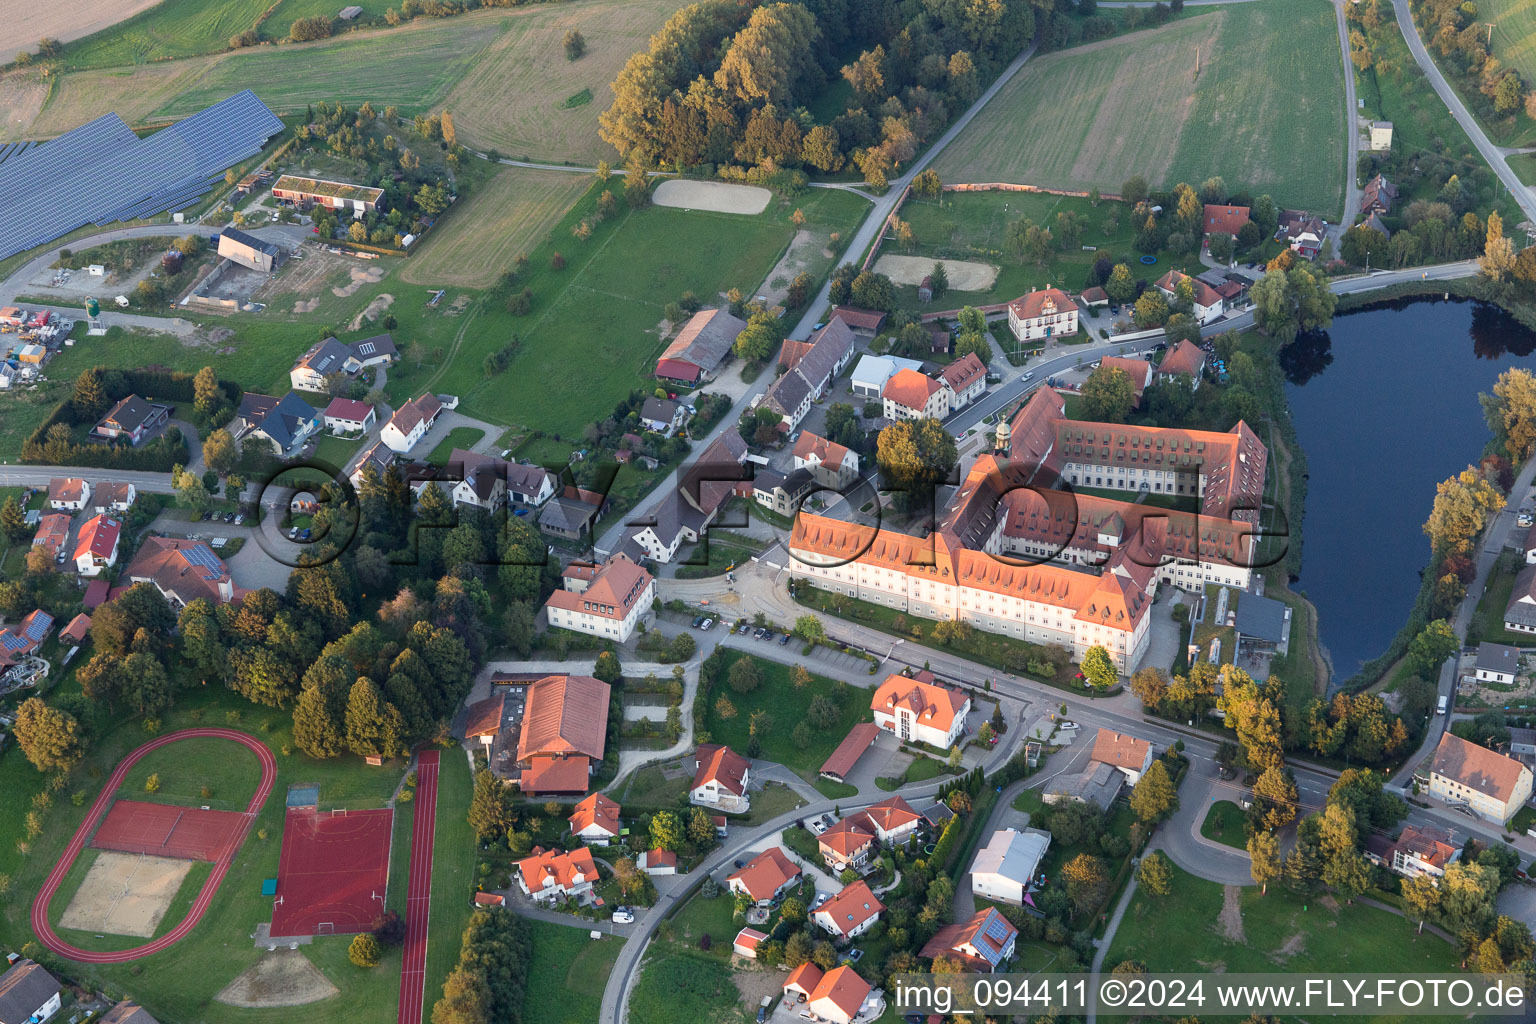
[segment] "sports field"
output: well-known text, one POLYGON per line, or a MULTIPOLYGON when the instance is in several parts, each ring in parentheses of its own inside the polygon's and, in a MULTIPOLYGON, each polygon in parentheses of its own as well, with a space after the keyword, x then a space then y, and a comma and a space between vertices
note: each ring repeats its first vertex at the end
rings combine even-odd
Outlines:
POLYGON ((1284 4, 1241 4, 1188 17, 1169 25, 1032 59, 935 162, 944 181, 995 181, 1112 190, 1138 172, 1153 184, 1198 183, 1217 174, 1231 187, 1273 195, 1280 204, 1336 214, 1342 203, 1344 149, 1342 64, 1332 7, 1324 0, 1293 0, 1284 4))
POLYGON ((530 253, 545 238, 569 208, 590 187, 591 179, 580 174, 506 167, 466 199, 421 244, 399 275, 411 284, 488 288, 518 255, 530 253))

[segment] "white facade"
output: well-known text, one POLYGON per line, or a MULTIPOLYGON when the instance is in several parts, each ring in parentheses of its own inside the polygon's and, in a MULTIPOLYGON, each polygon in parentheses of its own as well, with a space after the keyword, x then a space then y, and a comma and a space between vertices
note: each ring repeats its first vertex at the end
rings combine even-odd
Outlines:
POLYGON ((1014 905, 1020 905, 1050 845, 1051 834, 1037 829, 1026 829, 1022 832, 1010 828, 995 832, 985 847, 978 852, 971 868, 972 890, 978 896, 1014 905))
POLYGON ((380 433, 380 440, 393 450, 401 454, 408 453, 425 435, 431 427, 425 420, 421 420, 408 432, 402 433, 394 422, 386 423, 380 433))
POLYGON ((625 614, 621 617, 583 610, 563 608, 551 604, 546 606, 550 625, 614 640, 618 643, 627 643, 634 634, 638 625, 649 616, 656 594, 656 581, 651 578, 640 596, 625 614))
POLYGON ((960 711, 956 712, 946 728, 938 728, 925 722, 908 707, 898 704, 893 714, 882 709, 874 709, 874 722, 881 730, 891 732, 906 741, 914 740, 944 749, 952 747, 964 728, 966 716, 972 707, 968 697, 960 711))
POLYGON ((71 511, 79 511, 85 508, 89 501, 91 493, 91 485, 89 481, 81 479, 76 481, 79 485, 79 496, 66 499, 50 499, 49 503, 51 508, 58 510, 71 511))
POLYGON ((360 420, 346 417, 327 414, 324 418, 325 428, 335 434, 348 434, 361 433, 373 425, 377 420, 376 410, 370 408, 364 418, 360 420))
POLYGON ((1043 340, 1051 337, 1072 336, 1078 332, 1078 308, 1070 301, 1055 300, 1046 302, 1031 315, 1029 311, 1023 308, 1020 301, 1009 305, 1008 318, 1010 330, 1019 341, 1043 340))

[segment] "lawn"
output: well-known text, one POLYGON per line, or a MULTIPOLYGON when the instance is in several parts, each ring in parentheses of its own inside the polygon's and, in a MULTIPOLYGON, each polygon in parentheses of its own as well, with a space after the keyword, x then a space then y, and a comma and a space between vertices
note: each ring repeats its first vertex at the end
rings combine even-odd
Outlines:
POLYGON ((869 696, 865 690, 812 674, 810 682, 797 689, 791 681, 791 666, 741 654, 756 664, 763 682, 752 693, 737 693, 725 679, 716 687, 717 698, 729 700, 736 710, 729 719, 720 715, 719 699, 709 707, 705 725, 715 743, 724 743, 739 751, 746 751, 749 741, 749 721, 756 711, 765 711, 774 721, 766 736, 760 738, 762 758, 783 764, 807 779, 813 778, 854 724, 866 719, 869 713, 869 696), (837 703, 840 715, 832 727, 812 729, 810 741, 803 749, 792 740, 792 731, 801 718, 797 709, 805 709, 817 696, 827 696, 837 703))
POLYGON ((1209 807, 1201 825, 1201 836, 1236 849, 1246 851, 1245 814, 1238 805, 1230 801, 1222 800, 1215 802, 1209 807))
POLYGON ((692 776, 691 771, 669 779, 665 777, 660 766, 652 765, 637 770, 627 775, 622 786, 615 790, 610 790, 607 794, 622 805, 633 804, 646 807, 669 807, 677 804, 689 791, 692 776))
POLYGON ((1529 634, 1516 633, 1505 629, 1503 625, 1503 614, 1509 603, 1517 573, 1509 571, 1500 564, 1496 563, 1470 624, 1467 640, 1469 645, 1484 641, 1525 647, 1532 642, 1529 634))
POLYGON ((1330 908, 1323 899, 1304 902, 1276 885, 1265 896, 1254 886, 1234 890, 1241 909, 1242 936, 1223 934, 1221 919, 1224 896, 1221 884, 1201 880, 1174 866, 1173 890, 1166 898, 1138 890, 1116 934, 1105 963, 1106 970, 1130 958, 1142 962, 1151 973, 1188 971, 1196 964, 1202 971, 1234 973, 1315 973, 1380 972, 1386 964, 1393 973, 1406 975, 1456 972, 1459 957, 1455 947, 1428 933, 1416 937, 1413 924, 1388 912, 1361 905, 1330 908))
POLYGON ((533 958, 529 968, 522 1020, 524 1024, 587 1024, 598 1019, 603 989, 622 945, 621 939, 609 935, 593 941, 586 930, 530 919, 533 944, 533 958))
MULTIPOLYGON (((717 302, 730 287, 751 295, 767 277, 796 231, 789 217, 799 207, 810 229, 849 231, 866 212, 862 198, 826 189, 795 201, 777 200, 757 216, 720 214, 651 206, 634 212, 625 208, 597 225, 585 241, 573 237, 571 229, 594 214, 601 188, 593 188, 569 211, 547 239, 529 252, 530 265, 517 284, 532 291, 532 310, 526 317, 508 314, 501 297, 452 291, 435 310, 415 302, 395 304, 396 341, 407 355, 389 374, 389 393, 397 401, 427 389, 460 395, 464 412, 495 422, 538 427, 553 435, 572 436, 610 412, 615 402, 631 389, 655 387, 651 372, 664 343, 658 331, 665 305, 691 291, 704 302, 717 302), (490 379, 484 373, 484 358, 516 337, 518 349, 507 371, 490 379), (426 356, 419 368, 410 354, 411 342, 419 342, 426 356), (553 269, 555 254, 565 261, 564 269, 553 269)), ((622 183, 613 178, 607 188, 620 193, 622 183)), ((511 264, 493 267, 497 276, 511 264)), ((391 288, 386 280, 373 293, 391 288)))
POLYGON ((720 894, 710 899, 697 892, 666 922, 670 938, 679 945, 696 949, 705 934, 711 937, 711 949, 707 955, 712 959, 728 961, 732 956, 731 939, 742 926, 734 920, 734 896, 722 886, 720 894))
POLYGON ((1344 137, 1343 69, 1332 6, 1320 0, 1298 0, 1281 6, 1238 4, 1153 29, 1034 58, 935 162, 945 181, 1000 181, 1116 191, 1123 180, 1138 172, 1155 184, 1198 183, 1213 175, 1223 176, 1230 187, 1271 194, 1280 205, 1308 207, 1331 217, 1342 208, 1344 137))
MULTIPOLYGON (((995 304, 1012 300, 1031 290, 1053 285, 1076 291, 1083 287, 1088 270, 1100 256, 1131 264, 1137 277, 1154 280, 1173 267, 1199 272, 1198 260, 1175 259, 1163 251, 1154 265, 1138 264, 1139 255, 1131 250, 1137 229, 1127 205, 1116 201, 1101 201, 1096 207, 1085 198, 1051 195, 1047 193, 991 192, 946 193, 939 199, 908 198, 898 215, 911 226, 917 242, 911 254, 888 243, 880 250, 885 254, 968 260, 995 265, 1000 269, 994 283, 988 291, 950 291, 934 305, 926 307, 918 302, 915 286, 898 287, 899 302, 904 308, 915 309, 995 304), (1058 213, 1075 213, 1084 223, 1081 245, 1065 251, 1054 249, 1045 265, 1029 263, 1007 252, 1005 240, 1009 223, 1022 217, 1054 230, 1058 213)), ((1000 331, 999 340, 1013 340, 1000 331)))
MULTIPOLYGON (((270 918, 271 898, 260 895, 260 882, 277 874, 286 786, 299 781, 319 784, 321 806, 381 807, 399 782, 400 767, 369 768, 352 759, 319 761, 292 752, 291 717, 279 710, 254 707, 221 688, 182 689, 178 706, 161 717, 164 732, 200 725, 222 724, 245 730, 267 743, 277 757, 277 782, 207 913, 190 936, 166 951, 128 965, 72 966, 73 975, 86 984, 132 993, 160 1019, 262 1024, 292 1019, 292 1009, 236 1009, 212 1001, 212 996, 263 955, 247 938, 255 923, 270 918)), ((110 721, 93 737, 86 760, 45 816, 45 830, 25 855, 9 843, 0 848, 0 870, 13 878, 9 897, 0 904, 0 943, 14 949, 33 939, 29 923, 31 899, 71 836, 114 764, 147 739, 139 721, 110 721), (82 794, 78 807, 70 797, 77 791, 82 794)), ((346 961, 346 936, 320 940, 303 950, 340 990, 338 997, 316 1007, 328 1021, 367 1024, 393 1017, 398 993, 398 953, 390 950, 377 970, 363 972, 346 961)), ((228 750, 192 747, 192 761, 204 762, 215 756, 226 764, 198 764, 190 770, 161 761, 162 795, 211 777, 220 799, 233 798, 239 785, 249 784, 249 756, 230 757, 228 750)), ((0 813, 13 822, 23 814, 44 778, 13 750, 0 761, 0 813)), ((405 850, 395 851, 389 905, 403 911, 405 850)), ((458 810, 445 809, 462 832, 468 785, 466 772, 458 810)), ((434 918, 451 928, 455 905, 468 902, 461 896, 434 918)), ((57 691, 79 692, 69 678, 58 683, 57 691)), ((451 841, 439 836, 437 854, 442 859, 451 841)), ((136 794, 143 798, 142 781, 136 773, 136 794)), ((63 912, 58 896, 50 911, 63 912)))
POLYGON ((652 956, 644 965, 638 982, 629 999, 629 1021, 633 1024, 675 1024, 685 1017, 693 1024, 746 1024, 751 1019, 741 1005, 741 997, 733 982, 730 969, 724 964, 700 954, 671 947, 652 947, 664 951, 652 956))
MULTIPOLYGON (((434 837, 431 913, 431 933, 426 962, 424 999, 428 1015, 432 1005, 441 995, 444 983, 457 961, 461 945, 460 938, 472 912, 476 845, 474 834, 467 824, 467 816, 473 789, 473 779, 467 759, 456 746, 441 752, 438 782, 438 796, 434 837)), ((390 896, 392 906, 398 891, 403 899, 404 879, 404 858, 397 855, 402 846, 396 845, 397 856, 392 868, 390 896)), ((413 802, 401 805, 396 814, 412 814, 413 802)))
POLYGON ((149 753, 128 771, 118 791, 119 799, 146 801, 185 806, 207 806, 215 810, 244 811, 260 780, 260 765, 254 753, 227 740, 194 738, 178 742, 149 753), (158 788, 151 793, 145 786, 150 775, 156 776, 158 788))
POLYGON ((341 469, 356 454, 361 442, 361 439, 349 439, 325 433, 320 435, 311 459, 341 469))
POLYGON ((447 464, 454 449, 469 450, 483 439, 485 432, 477 428, 469 427, 454 427, 433 450, 426 461, 434 465, 442 466, 447 464))

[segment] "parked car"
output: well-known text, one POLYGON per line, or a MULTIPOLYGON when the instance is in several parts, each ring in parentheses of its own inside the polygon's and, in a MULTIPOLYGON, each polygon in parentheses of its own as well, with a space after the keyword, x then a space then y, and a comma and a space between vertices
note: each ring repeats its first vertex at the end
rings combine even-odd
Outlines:
POLYGON ((778 639, 778 643, 782 646, 787 645, 790 639, 790 634, 786 633, 779 636, 778 639))
POLYGON ((733 862, 735 868, 739 870, 745 867, 745 860, 738 859, 733 862))
POLYGON ((299 527, 291 527, 288 533, 288 539, 295 540, 298 538, 299 531, 299 527))
POLYGON ((616 907, 612 915, 612 921, 616 924, 626 924, 633 923, 634 919, 634 914, 628 907, 616 907))
POLYGON ((740 635, 747 635, 752 627, 746 623, 742 623, 736 631, 740 635))
POLYGON ((309 541, 312 536, 312 530, 309 528, 305 528, 300 532, 299 541, 309 541))
POLYGON ((237 513, 233 521, 234 525, 242 525, 245 520, 245 515, 242 513, 237 513))
POLYGON ((770 629, 765 629, 762 637, 760 638, 766 641, 772 641, 775 637, 774 631, 770 629))
POLYGON ((759 627, 754 630, 753 635, 754 639, 762 640, 765 632, 763 627, 759 627))
POLYGON ((705 618, 700 627, 702 631, 708 631, 715 624, 715 620, 712 618, 705 618))
POLYGON ((703 622, 705 617, 703 616, 698 616, 693 619, 692 624, 693 628, 701 628, 703 622))

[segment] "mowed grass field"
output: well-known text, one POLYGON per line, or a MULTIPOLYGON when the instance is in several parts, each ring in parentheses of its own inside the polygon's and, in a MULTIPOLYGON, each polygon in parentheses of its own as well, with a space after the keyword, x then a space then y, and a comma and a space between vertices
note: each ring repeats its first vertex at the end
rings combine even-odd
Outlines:
POLYGON ((1482 0, 1478 5, 1478 17, 1480 21, 1493 23, 1492 39, 1493 43, 1492 52, 1503 63, 1518 70, 1528 82, 1536 78, 1536 0, 1482 0))
POLYGON ((1198 183, 1215 174, 1224 177, 1230 187, 1274 195, 1277 202, 1335 215, 1341 207, 1344 168, 1343 71, 1332 7, 1323 0, 1293 0, 1284 4, 1245 4, 1217 9, 1167 25, 1031 60, 935 162, 944 181, 996 181, 1113 190, 1137 172, 1153 184, 1198 183))
POLYGON ((567 210, 590 187, 591 179, 579 174, 505 167, 474 193, 422 242, 420 247, 405 264, 399 276, 411 284, 481 288, 490 287, 518 255, 529 253, 545 239, 567 210))
POLYGON ((510 157, 592 164, 601 159, 617 162, 617 152, 598 136, 598 115, 612 105, 611 83, 630 55, 645 48, 648 38, 683 4, 683 0, 580 0, 530 7, 505 20, 503 33, 487 48, 445 100, 464 143, 480 150, 496 149, 510 157), (584 57, 569 62, 563 54, 562 37, 571 28, 581 32, 588 46, 584 57), (562 103, 585 90, 591 90, 590 102, 567 108, 562 103))

